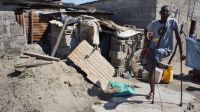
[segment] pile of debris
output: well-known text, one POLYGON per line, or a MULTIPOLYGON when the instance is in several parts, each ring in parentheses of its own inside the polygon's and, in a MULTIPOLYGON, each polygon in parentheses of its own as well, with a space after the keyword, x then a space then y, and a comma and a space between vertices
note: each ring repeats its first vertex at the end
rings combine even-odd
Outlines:
MULTIPOLYGON (((76 47, 76 46, 84 40, 85 40, 91 45, 98 51, 99 51, 104 58, 109 62, 110 62, 113 67, 115 67, 116 71, 116 76, 120 76, 127 71, 131 71, 130 66, 131 66, 130 62, 134 57, 134 52, 141 48, 142 39, 143 35, 142 31, 133 27, 126 27, 115 24, 114 22, 110 20, 98 19, 94 17, 85 15, 83 15, 76 17, 76 18, 65 15, 61 15, 62 20, 63 20, 64 24, 63 25, 62 21, 55 20, 50 21, 51 25, 51 35, 50 39, 51 51, 52 57, 55 54, 56 57, 63 58, 65 59, 76 47), (56 51, 54 50, 57 49, 56 51)), ((133 73, 137 73, 137 70, 134 70, 133 73)))

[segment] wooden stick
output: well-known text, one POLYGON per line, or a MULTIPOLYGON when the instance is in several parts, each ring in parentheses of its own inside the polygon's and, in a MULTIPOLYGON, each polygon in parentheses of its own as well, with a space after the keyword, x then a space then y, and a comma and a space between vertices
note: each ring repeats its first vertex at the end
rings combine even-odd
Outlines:
POLYGON ((183 57, 180 57, 180 65, 181 69, 180 67, 181 73, 180 75, 181 79, 181 98, 180 101, 181 99, 180 103, 181 108, 183 104, 183 72, 182 68, 183 70, 182 63, 182 59, 181 58, 183 57))
POLYGON ((17 68, 30 67, 40 66, 41 65, 52 64, 54 62, 40 62, 38 63, 28 64, 16 65, 13 67, 17 68))
POLYGON ((69 20, 66 20, 62 28, 58 38, 52 52, 51 56, 54 56, 56 52, 58 47, 63 34, 66 26, 67 25, 67 21, 69 20))
POLYGON ((60 61, 60 59, 58 58, 53 57, 45 55, 38 54, 34 53, 26 52, 22 54, 26 55, 38 58, 39 59, 41 59, 51 61, 60 61))
POLYGON ((30 17, 30 42, 32 45, 33 41, 33 10, 31 8, 30 17))
POLYGON ((25 16, 23 11, 22 15, 23 27, 24 37, 28 38, 27 37, 26 30, 26 21, 24 16, 25 16))

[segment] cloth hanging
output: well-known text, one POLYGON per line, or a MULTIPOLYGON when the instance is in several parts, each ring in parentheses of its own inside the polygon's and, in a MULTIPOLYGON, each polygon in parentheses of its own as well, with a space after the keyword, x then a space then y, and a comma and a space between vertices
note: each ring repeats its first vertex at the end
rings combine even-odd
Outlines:
POLYGON ((200 70, 200 42, 197 40, 193 38, 188 37, 187 39, 186 37, 186 66, 200 70))

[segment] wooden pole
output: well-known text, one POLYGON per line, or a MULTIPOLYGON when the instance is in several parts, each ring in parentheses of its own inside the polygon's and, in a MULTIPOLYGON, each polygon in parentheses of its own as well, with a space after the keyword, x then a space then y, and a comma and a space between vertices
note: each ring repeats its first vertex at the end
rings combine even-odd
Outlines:
POLYGON ((29 44, 33 43, 33 11, 32 8, 29 14, 29 37, 28 42, 29 44))
POLYGON ((181 68, 181 75, 180 73, 181 79, 181 98, 180 105, 182 108, 183 100, 183 88, 182 90, 183 86, 183 82, 182 84, 183 80, 182 82, 183 78, 182 65, 182 58, 181 61, 181 66, 180 64, 181 68))
POLYGON ((29 67, 33 67, 43 65, 52 64, 54 62, 40 62, 38 63, 28 64, 16 65, 13 67, 18 68, 29 67))
POLYGON ((60 61, 60 59, 58 58, 53 57, 45 55, 38 54, 34 53, 26 52, 22 54, 26 55, 38 58, 38 59, 42 59, 52 61, 60 61))
POLYGON ((153 87, 154 85, 153 90, 153 95, 152 102, 150 103, 154 104, 155 98, 155 78, 156 68, 154 68, 153 75, 153 87))
POLYGON ((59 45, 61 39, 64 32, 65 28, 67 24, 67 20, 66 20, 62 28, 57 40, 55 45, 51 54, 51 56, 55 56, 55 54, 59 45))
POLYGON ((24 14, 24 12, 22 12, 22 16, 23 26, 24 37, 28 38, 27 37, 26 32, 26 22, 24 14))

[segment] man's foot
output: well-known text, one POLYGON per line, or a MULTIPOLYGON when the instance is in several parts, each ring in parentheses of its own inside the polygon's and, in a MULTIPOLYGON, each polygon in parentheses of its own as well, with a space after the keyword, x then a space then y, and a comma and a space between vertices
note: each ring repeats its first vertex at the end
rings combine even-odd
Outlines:
POLYGON ((152 98, 152 93, 149 93, 146 97, 147 100, 151 100, 152 98))

